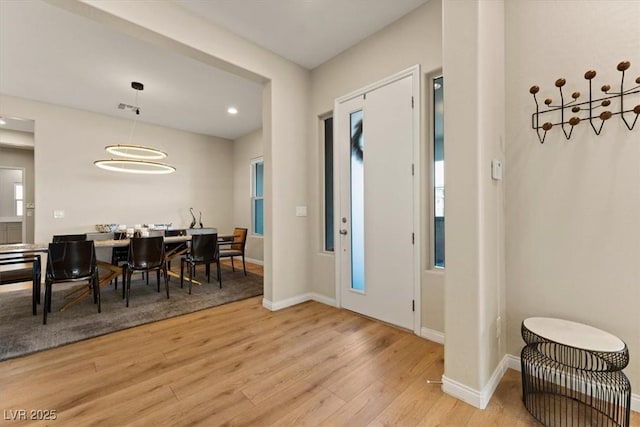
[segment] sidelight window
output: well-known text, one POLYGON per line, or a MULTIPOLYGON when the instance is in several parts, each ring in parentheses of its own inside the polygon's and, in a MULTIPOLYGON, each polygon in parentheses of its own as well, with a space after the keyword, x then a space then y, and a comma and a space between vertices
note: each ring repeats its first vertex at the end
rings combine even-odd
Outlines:
POLYGON ((251 190, 252 216, 252 234, 262 236, 264 233, 264 165, 262 157, 253 160, 251 164, 251 183, 252 181, 251 190))
POLYGON ((441 76, 433 79, 433 139, 434 143, 433 158, 433 203, 434 209, 433 213, 434 221, 433 227, 434 233, 434 267, 444 268, 445 264, 445 205, 444 158, 444 136, 443 85, 443 77, 441 76))
POLYGON ((323 120, 324 148, 324 237, 324 250, 330 252, 334 252, 334 233, 333 178, 333 118, 330 117, 323 120))

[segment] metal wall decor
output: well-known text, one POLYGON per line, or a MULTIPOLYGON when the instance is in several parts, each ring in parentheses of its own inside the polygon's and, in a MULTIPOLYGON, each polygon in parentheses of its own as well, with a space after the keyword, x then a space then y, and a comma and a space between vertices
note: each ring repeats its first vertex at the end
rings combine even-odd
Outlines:
POLYGON ((529 91, 533 96, 536 106, 536 111, 532 115, 532 127, 537 133, 540 143, 544 143, 548 131, 555 126, 560 126, 567 140, 571 138, 574 127, 584 121, 588 121, 595 134, 600 136, 605 122, 615 116, 619 116, 629 130, 633 130, 640 115, 640 75, 635 80, 636 86, 625 89, 625 73, 631 66, 630 61, 622 61, 616 66, 621 75, 619 91, 612 91, 611 85, 607 84, 602 85, 600 90, 604 95, 599 98, 593 89, 593 80, 596 76, 596 71, 590 70, 585 73, 584 77, 589 83, 588 100, 580 102, 581 93, 576 91, 571 94, 571 100, 567 101, 563 89, 566 84, 565 78, 559 78, 554 82, 559 91, 560 103, 554 103, 553 98, 547 98, 543 101, 547 108, 541 111, 537 96, 541 88, 536 85, 532 86, 529 91), (628 106, 636 103, 632 108, 628 106))

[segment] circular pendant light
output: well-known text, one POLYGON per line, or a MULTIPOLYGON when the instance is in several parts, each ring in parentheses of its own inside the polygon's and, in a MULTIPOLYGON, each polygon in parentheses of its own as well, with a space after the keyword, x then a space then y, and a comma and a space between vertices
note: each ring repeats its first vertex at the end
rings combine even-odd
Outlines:
POLYGON ((106 160, 95 160, 93 164, 100 168, 111 171, 139 174, 167 174, 175 172, 176 168, 172 166, 161 163, 142 160, 126 159, 110 159, 106 160))
MULTIPOLYGON (((124 159, 104 159, 94 161, 94 165, 100 168, 111 171, 138 174, 168 174, 176 171, 175 167, 162 163, 151 161, 167 158, 167 153, 157 149, 140 145, 124 144, 117 144, 104 147, 107 152, 114 156, 124 157, 124 159)), ((138 93, 144 89, 144 84, 137 82, 132 82, 131 86, 136 92, 136 105, 120 104, 120 108, 128 108, 135 112, 136 117, 140 115, 140 109, 138 106, 138 93)), ((137 121, 137 117, 133 122, 129 140, 131 140, 137 121)))
POLYGON ((109 145, 105 147, 105 150, 111 154, 117 156, 129 158, 147 160, 156 160, 166 158, 167 154, 164 152, 154 148, 136 145, 121 144, 117 145, 109 145))

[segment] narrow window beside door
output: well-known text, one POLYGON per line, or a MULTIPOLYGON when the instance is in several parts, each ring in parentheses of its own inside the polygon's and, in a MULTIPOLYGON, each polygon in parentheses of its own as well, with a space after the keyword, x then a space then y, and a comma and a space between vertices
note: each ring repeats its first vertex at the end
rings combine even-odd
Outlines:
POLYGON ((444 268, 445 264, 445 193, 444 170, 444 125, 443 102, 443 76, 433 79, 433 127, 434 133, 433 137, 434 143, 433 184, 434 204, 434 263, 435 267, 444 268))
POLYGON ((253 160, 251 164, 252 185, 251 188, 252 218, 252 234, 260 236, 264 234, 264 204, 263 195, 264 197, 263 186, 264 166, 262 157, 253 160))
POLYGON ((333 118, 324 118, 324 209, 325 231, 324 250, 330 252, 334 252, 334 223, 333 192, 333 118))

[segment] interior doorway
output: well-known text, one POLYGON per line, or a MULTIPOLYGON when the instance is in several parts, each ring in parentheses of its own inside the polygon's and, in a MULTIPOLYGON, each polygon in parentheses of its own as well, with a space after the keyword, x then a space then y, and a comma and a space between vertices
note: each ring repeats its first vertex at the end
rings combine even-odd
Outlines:
POLYGON ((34 129, 34 121, 26 119, 9 117, 2 117, 4 123, 0 128, 0 242, 7 243, 33 243, 35 226, 35 185, 34 150, 35 146, 34 129))

